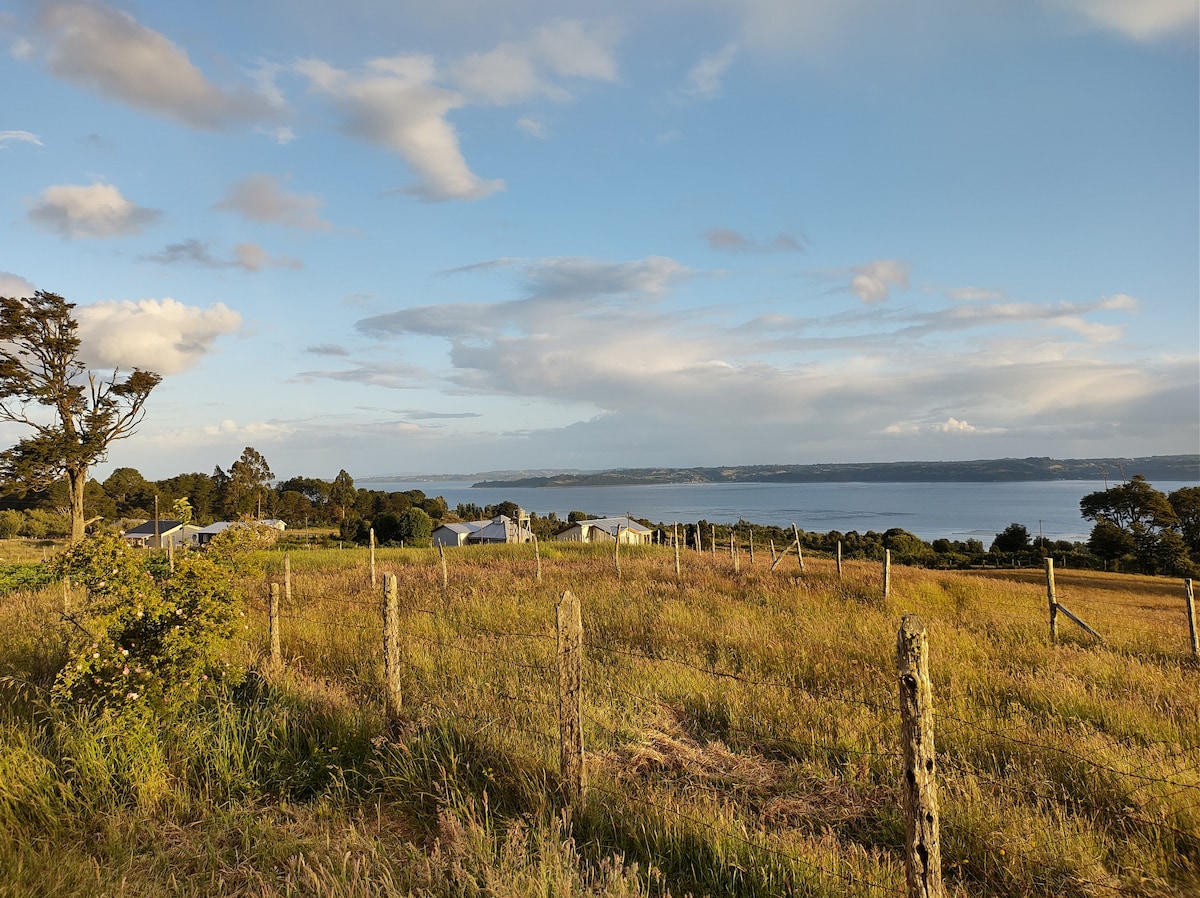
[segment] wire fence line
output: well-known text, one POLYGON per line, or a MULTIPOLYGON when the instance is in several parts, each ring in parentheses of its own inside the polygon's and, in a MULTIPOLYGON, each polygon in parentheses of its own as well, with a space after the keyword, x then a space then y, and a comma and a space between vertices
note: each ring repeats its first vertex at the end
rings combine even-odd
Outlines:
MULTIPOLYGON (((833 881, 845 877, 864 893, 896 894, 901 875, 898 858, 871 867, 887 882, 839 872, 840 860, 827 868, 778 845, 771 829, 728 797, 756 787, 705 756, 736 748, 759 764, 800 762, 818 757, 831 766, 864 765, 897 782, 902 771, 894 734, 900 709, 890 680, 855 696, 852 684, 766 678, 722 666, 719 650, 703 661, 672 654, 667 646, 648 649, 639 633, 588 632, 583 640, 585 724, 588 761, 599 776, 590 787, 610 802, 619 799, 652 805, 655 812, 688 825, 719 826, 727 837, 765 855, 778 855, 796 868, 833 881), (648 770, 696 764, 712 778, 692 785, 731 801, 733 823, 694 819, 669 801, 655 802, 644 784, 619 765, 639 753, 648 770), (863 715, 845 740, 812 728, 802 736, 785 730, 797 708, 814 703, 863 715), (732 721, 733 713, 760 704, 764 710, 752 728, 732 721), (699 685, 697 679, 723 684, 717 692, 699 685), (848 744, 865 734, 875 745, 848 744), (614 787, 639 783, 640 790, 614 787)), ((458 599, 480 588, 468 576, 449 590, 435 574, 407 565, 397 569, 407 580, 401 608, 406 656, 399 689, 424 720, 435 714, 483 733, 500 732, 513 739, 531 739, 549 754, 559 737, 560 686, 554 675, 562 636, 552 625, 515 614, 512 627, 485 623, 458 599), (463 700, 469 689, 477 701, 463 700)), ((989 763, 988 748, 1000 747, 1007 770, 1027 766, 1043 756, 1057 756, 1093 777, 1109 777, 1148 811, 1183 793, 1198 800, 1174 808, 1186 812, 1200 804, 1200 764, 1192 763, 1197 746, 1140 740, 1155 758, 1142 766, 1110 763, 1094 756, 1095 728, 1081 734, 1078 747, 1031 739, 1003 731, 1003 724, 938 711, 939 762, 949 794, 960 794, 969 782, 1032 804, 1046 797, 1020 787, 989 763), (1169 776, 1152 775, 1153 763, 1172 762, 1169 776), (1141 795, 1153 785, 1174 791, 1141 795)), ((300 588, 274 620, 289 658, 312 653, 374 652, 373 677, 381 680, 384 628, 380 598, 337 597, 300 588), (330 615, 313 614, 328 604, 337 607, 330 615)), ((1044 631, 1045 600, 1032 596, 997 607, 971 608, 967 620, 978 623, 994 617, 1023 622, 1031 631, 1044 631)), ((704 583, 681 582, 669 560, 650 558, 639 571, 627 563, 621 574, 631 588, 697 589, 704 583)), ((552 595, 565 579, 594 580, 599 561, 594 557, 556 571, 552 595)), ((1125 819, 1188 838, 1188 831, 1128 807, 1125 819)), ((879 581, 860 566, 854 577, 838 578, 852 592, 871 593, 879 581)), ((1121 895, 1127 888, 1099 881, 1075 882, 1121 895)), ((793 585, 814 574, 809 572, 780 571, 793 585)), ((930 617, 950 621, 956 615, 942 608, 930 617)), ((1104 742, 1119 747, 1123 740, 1106 734, 1104 742)), ((986 873, 974 869, 969 876, 987 880, 986 873)), ((749 579, 762 574, 751 569, 741 575, 749 579)), ((265 635, 247 633, 249 644, 265 635)), ((815 575, 830 580, 828 569, 815 575)))

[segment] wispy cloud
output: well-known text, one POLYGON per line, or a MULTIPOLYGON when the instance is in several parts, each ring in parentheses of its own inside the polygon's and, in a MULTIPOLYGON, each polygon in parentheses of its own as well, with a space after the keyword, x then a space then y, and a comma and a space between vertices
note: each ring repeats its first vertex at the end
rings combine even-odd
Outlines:
POLYGON ((160 211, 141 207, 124 197, 115 186, 98 182, 90 185, 57 185, 46 188, 37 199, 30 203, 27 215, 33 224, 51 231, 68 240, 86 238, 102 239, 139 233, 162 217, 160 211))
POLYGON ((38 146, 43 146, 42 141, 37 135, 27 131, 19 130, 9 130, 7 131, 0 131, 0 148, 7 148, 7 145, 13 143, 26 143, 38 146))
POLYGON ((158 253, 140 256, 143 260, 165 265, 189 265, 208 268, 238 268, 250 272, 256 272, 266 268, 303 268, 302 262, 284 255, 274 256, 256 243, 240 243, 235 246, 232 257, 227 259, 216 257, 207 242, 194 239, 189 239, 178 243, 170 244, 158 253))
POLYGON ((1194 40, 1200 8, 1193 0, 1138 0, 1131 2, 1124 0, 1044 0, 1053 6, 1072 10, 1096 26, 1142 42, 1151 41, 1174 35, 1187 35, 1194 40))
POLYGON ((804 252, 807 237, 783 233, 770 240, 761 240, 747 236, 736 230, 725 228, 714 228, 705 232, 703 236, 710 249, 738 253, 799 252, 804 252))
POLYGON ((722 91, 722 80, 726 72, 738 55, 739 47, 736 42, 731 42, 715 52, 701 59, 687 74, 685 93, 705 99, 710 99, 720 95, 722 91))
POLYGON ((37 25, 45 65, 56 75, 109 98, 201 130, 222 130, 237 124, 267 120, 275 114, 270 102, 246 86, 224 88, 213 85, 191 61, 186 51, 159 33, 142 25, 130 15, 97 2, 53 1, 42 4, 37 25))
POLYGON ((324 203, 317 195, 303 195, 286 191, 275 176, 260 173, 248 176, 231 186, 225 198, 214 205, 215 209, 236 212, 248 220, 263 223, 269 223, 305 230, 331 231, 333 226, 330 222, 321 218, 318 213, 324 203))

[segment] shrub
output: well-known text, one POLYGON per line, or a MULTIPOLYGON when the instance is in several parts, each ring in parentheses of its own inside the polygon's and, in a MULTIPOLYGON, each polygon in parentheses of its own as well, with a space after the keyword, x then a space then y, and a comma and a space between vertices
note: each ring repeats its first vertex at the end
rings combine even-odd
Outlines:
POLYGON ((215 660, 222 641, 229 637, 242 614, 238 597, 230 582, 229 572, 210 557, 185 553, 177 560, 174 572, 160 586, 148 572, 143 559, 118 537, 98 534, 70 548, 55 560, 55 571, 88 591, 87 601, 75 620, 81 635, 73 647, 73 658, 59 674, 53 693, 58 702, 97 708, 119 709, 141 704, 162 710, 196 698, 209 680, 221 671, 215 660))

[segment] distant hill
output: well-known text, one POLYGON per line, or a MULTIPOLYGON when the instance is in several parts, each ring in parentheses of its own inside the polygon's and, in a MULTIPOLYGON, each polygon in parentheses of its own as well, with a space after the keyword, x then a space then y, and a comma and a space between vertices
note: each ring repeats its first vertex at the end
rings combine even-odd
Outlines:
POLYGON ((1140 473, 1149 480, 1200 482, 1200 455, 1172 455, 1135 458, 1059 459, 1044 457, 946 462, 843 463, 796 465, 764 465, 680 468, 665 467, 620 469, 598 472, 565 472, 479 481, 475 487, 535 487, 645 485, 678 483, 767 482, 995 482, 1081 480, 1107 481, 1112 485, 1140 473))

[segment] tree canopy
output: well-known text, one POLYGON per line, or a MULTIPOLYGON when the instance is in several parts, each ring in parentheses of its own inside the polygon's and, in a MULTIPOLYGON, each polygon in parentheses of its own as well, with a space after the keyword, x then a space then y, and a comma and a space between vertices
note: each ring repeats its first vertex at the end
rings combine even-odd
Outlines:
POLYGON ((65 478, 69 486, 72 541, 82 540, 85 525, 84 502, 89 467, 105 459, 111 442, 131 436, 143 418, 146 399, 161 380, 160 375, 136 368, 124 378, 118 369, 105 377, 98 376, 81 360, 77 324, 71 313, 75 306, 58 295, 38 290, 31 298, 0 297, 0 420, 25 425, 33 432, 0 455, 0 478, 20 489, 48 487, 53 481, 65 478))

